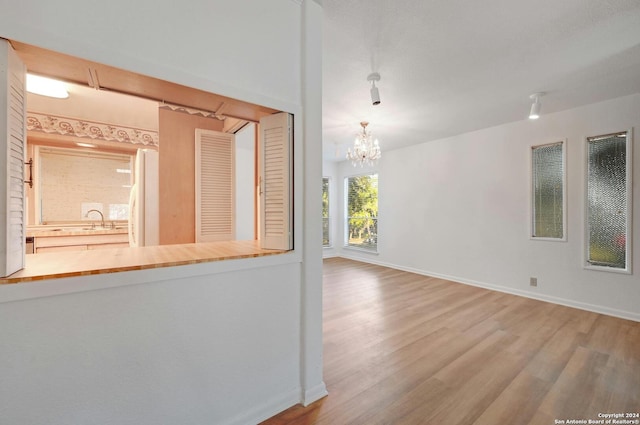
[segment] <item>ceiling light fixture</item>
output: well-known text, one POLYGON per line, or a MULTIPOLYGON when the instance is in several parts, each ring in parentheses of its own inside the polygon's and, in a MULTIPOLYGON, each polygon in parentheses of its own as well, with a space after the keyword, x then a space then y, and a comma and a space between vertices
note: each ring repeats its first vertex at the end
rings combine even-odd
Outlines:
POLYGON ((70 97, 64 82, 40 76, 29 74, 27 74, 27 91, 36 94, 61 99, 65 99, 70 97))
POLYGON ((381 103, 380 100, 379 91, 377 87, 375 86, 375 82, 380 80, 380 74, 375 72, 368 75, 367 80, 370 81, 372 86, 370 90, 372 105, 378 105, 381 103))
POLYGON ((529 119, 534 120, 539 118, 540 114, 541 106, 540 97, 544 96, 546 94, 543 92, 539 92, 530 95, 530 99, 534 100, 533 101, 532 105, 530 110, 529 119))
POLYGON ((354 167, 358 165, 363 166, 365 165, 363 164, 372 165, 381 157, 381 152, 378 140, 372 140, 371 133, 366 132, 366 128, 369 123, 365 121, 360 123, 362 128, 362 132, 358 134, 354 142, 353 150, 349 148, 346 155, 346 158, 351 161, 354 167))

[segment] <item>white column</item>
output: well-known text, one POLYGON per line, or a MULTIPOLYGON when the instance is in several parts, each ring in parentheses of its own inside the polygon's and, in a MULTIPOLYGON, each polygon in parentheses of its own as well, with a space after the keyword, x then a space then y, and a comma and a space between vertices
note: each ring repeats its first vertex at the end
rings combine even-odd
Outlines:
POLYGON ((301 302, 301 369, 302 403, 307 405, 327 395, 327 391, 322 376, 322 218, 321 214, 322 160, 322 7, 312 0, 305 0, 302 4, 302 93, 304 152, 304 191, 303 256, 301 302))

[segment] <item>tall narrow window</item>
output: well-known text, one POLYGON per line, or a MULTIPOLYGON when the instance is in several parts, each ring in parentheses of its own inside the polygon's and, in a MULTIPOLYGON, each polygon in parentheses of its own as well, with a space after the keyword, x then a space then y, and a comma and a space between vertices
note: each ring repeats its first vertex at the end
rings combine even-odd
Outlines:
POLYGON ((377 251, 378 227, 378 174, 350 177, 346 179, 346 196, 347 200, 346 223, 346 245, 374 251, 377 251))
POLYGON ((565 172, 564 142, 532 147, 532 232, 532 238, 565 240, 565 206, 564 202, 565 172))
POLYGON ((630 272, 630 264, 631 240, 630 236, 631 198, 631 148, 630 131, 587 138, 587 197, 586 214, 587 266, 602 269, 630 272))
POLYGON ((330 222, 329 199, 329 178, 322 178, 322 214, 323 222, 322 226, 323 232, 323 246, 327 247, 331 245, 330 236, 330 222))

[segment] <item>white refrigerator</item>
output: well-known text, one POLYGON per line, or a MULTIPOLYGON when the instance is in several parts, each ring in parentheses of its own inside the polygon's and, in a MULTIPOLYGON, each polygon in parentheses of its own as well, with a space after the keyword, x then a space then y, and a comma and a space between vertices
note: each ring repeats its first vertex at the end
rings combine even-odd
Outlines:
POLYGON ((158 151, 146 149, 138 149, 135 160, 134 175, 134 182, 130 194, 128 227, 129 231, 129 243, 131 247, 159 245, 159 190, 158 151))

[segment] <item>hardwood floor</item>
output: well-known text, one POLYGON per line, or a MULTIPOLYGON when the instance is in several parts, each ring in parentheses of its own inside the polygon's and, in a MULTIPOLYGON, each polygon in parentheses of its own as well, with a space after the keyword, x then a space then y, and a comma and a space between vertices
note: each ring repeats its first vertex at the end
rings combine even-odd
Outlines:
POLYGON ((599 420, 598 413, 640 413, 640 323, 621 319, 363 263, 336 258, 324 261, 324 378, 330 395, 308 407, 295 406, 266 421, 262 425, 298 424, 411 424, 482 425, 515 424, 548 425, 571 419, 599 420))

